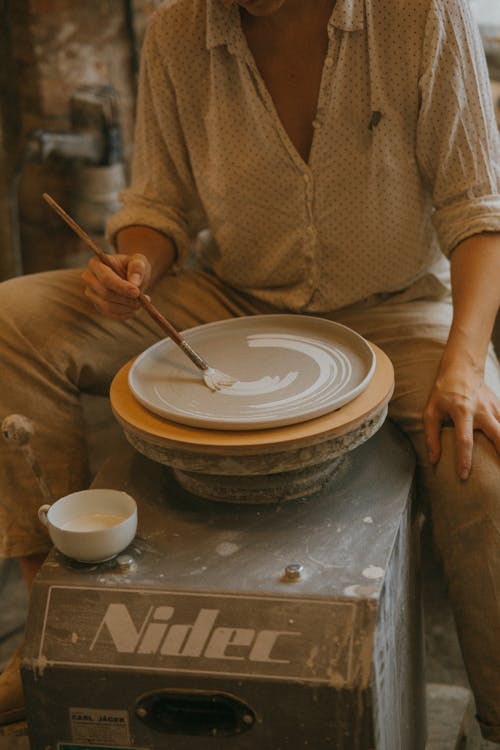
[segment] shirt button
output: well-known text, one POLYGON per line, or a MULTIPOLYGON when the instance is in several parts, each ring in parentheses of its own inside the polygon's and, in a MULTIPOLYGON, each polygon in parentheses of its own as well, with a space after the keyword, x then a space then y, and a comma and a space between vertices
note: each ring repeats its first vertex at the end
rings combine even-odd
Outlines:
POLYGON ((314 119, 312 123, 313 127, 313 128, 317 128, 321 127, 321 123, 318 118, 314 119))
POLYGON ((327 68, 331 68, 333 65, 333 58, 328 56, 325 60, 325 65, 327 68))

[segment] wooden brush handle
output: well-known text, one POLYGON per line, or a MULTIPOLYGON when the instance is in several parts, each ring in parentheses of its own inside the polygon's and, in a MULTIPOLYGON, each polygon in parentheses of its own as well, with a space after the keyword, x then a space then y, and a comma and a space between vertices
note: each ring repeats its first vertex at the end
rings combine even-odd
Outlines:
MULTIPOLYGON (((186 354, 200 370, 205 370, 209 369, 208 363, 192 349, 185 339, 165 317, 160 312, 141 291, 137 299, 151 317, 186 354)), ((113 257, 101 249, 91 238, 66 212, 49 194, 43 193, 43 198, 80 237, 94 254, 99 258, 101 262, 110 268, 123 279, 127 280, 126 274, 114 261, 113 257)))

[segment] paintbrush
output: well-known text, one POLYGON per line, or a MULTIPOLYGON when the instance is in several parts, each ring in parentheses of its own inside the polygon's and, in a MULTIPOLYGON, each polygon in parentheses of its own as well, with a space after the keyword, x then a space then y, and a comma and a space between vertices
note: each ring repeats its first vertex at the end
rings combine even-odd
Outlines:
MULTIPOLYGON (((182 334, 163 316, 146 295, 141 292, 137 299, 142 306, 169 337, 195 365, 201 372, 205 383, 210 389, 216 391, 234 384, 238 380, 209 365, 207 361, 191 347, 182 334)), ((43 198, 80 237, 94 254, 95 253, 102 263, 108 266, 118 275, 125 280, 127 280, 126 274, 113 263, 112 256, 101 249, 90 237, 64 210, 49 194, 43 192, 43 198)))

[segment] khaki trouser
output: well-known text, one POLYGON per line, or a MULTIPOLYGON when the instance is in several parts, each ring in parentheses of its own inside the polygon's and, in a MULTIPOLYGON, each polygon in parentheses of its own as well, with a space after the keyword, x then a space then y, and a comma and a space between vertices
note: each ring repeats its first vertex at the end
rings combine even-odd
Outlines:
MULTIPOLYGON (((415 448, 418 461, 418 480, 422 502, 431 509, 436 545, 442 557, 464 658, 485 736, 500 743, 500 462, 491 443, 480 433, 476 433, 473 471, 468 481, 460 481, 455 474, 453 428, 443 429, 443 455, 437 468, 428 465, 423 436, 421 414, 436 371, 451 320, 450 300, 412 299, 407 293, 403 302, 399 296, 337 311, 332 318, 353 328, 383 349, 393 361, 396 375, 396 390, 390 405, 390 416, 408 435, 415 448)), ((106 319, 93 311, 83 296, 79 270, 47 272, 11 280, 0 285, 0 419, 11 413, 21 413, 35 420, 37 432, 34 448, 51 490, 56 498, 89 485, 85 438, 79 396, 81 391, 105 394, 115 373, 123 364, 163 335, 143 312, 126 323, 106 319)), ((0 440, 0 553, 6 556, 24 556, 47 551, 51 545, 35 514, 41 499, 31 471, 18 451, 0 440)), ((279 311, 223 286, 211 276, 188 270, 176 276, 166 276, 153 291, 154 302, 179 329, 233 316, 279 311)), ((488 360, 486 380, 500 396, 500 371, 492 351, 488 360)))

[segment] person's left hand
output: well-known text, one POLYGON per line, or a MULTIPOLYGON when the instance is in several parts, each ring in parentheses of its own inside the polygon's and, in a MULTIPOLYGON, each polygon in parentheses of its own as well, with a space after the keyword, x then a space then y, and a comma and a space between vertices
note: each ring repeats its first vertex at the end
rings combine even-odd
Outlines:
POLYGON ((434 383, 423 415, 426 445, 431 464, 437 464, 441 456, 441 443, 440 436, 442 427, 451 422, 455 426, 456 468, 458 476, 464 480, 468 478, 472 467, 473 443, 473 430, 481 430, 494 445, 500 456, 500 401, 492 390, 484 383, 483 374, 473 367, 462 365, 446 368, 442 367, 434 383))

